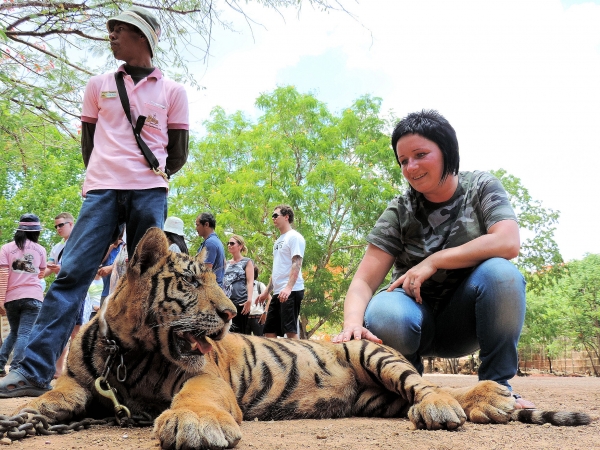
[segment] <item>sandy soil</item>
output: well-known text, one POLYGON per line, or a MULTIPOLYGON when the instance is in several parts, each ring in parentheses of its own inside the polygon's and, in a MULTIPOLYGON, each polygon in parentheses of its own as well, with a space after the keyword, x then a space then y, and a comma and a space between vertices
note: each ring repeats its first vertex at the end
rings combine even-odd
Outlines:
MULTIPOLYGON (((332 420, 308 420, 273 422, 246 422, 242 424, 243 438, 236 448, 240 450, 301 449, 364 449, 407 448, 411 450, 490 449, 600 449, 600 424, 598 420, 587 426, 573 428, 529 425, 514 423, 507 425, 480 425, 467 423, 458 431, 409 431, 409 421, 402 419, 378 419, 351 418, 332 420)), ((597 418, 600 414, 600 378, 569 378, 546 376, 517 377, 511 382, 516 392, 535 402, 539 409, 585 411, 597 418)), ((151 428, 139 428, 123 429, 117 427, 97 426, 86 430, 65 435, 28 437, 21 441, 13 442, 10 448, 21 449, 101 449, 116 450, 159 449, 158 441, 153 438, 151 428)), ((474 376, 454 375, 426 375, 428 379, 437 384, 460 387, 474 384, 477 380, 474 376)), ((0 399, 0 414, 8 414, 21 405, 25 399, 0 399)))

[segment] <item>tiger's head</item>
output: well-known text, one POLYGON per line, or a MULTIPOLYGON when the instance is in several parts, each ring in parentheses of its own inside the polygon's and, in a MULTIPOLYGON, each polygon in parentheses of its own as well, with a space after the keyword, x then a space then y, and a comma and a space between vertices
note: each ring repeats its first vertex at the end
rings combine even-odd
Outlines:
POLYGON ((232 318, 236 313, 236 307, 225 295, 217 283, 214 273, 204 265, 205 251, 195 257, 168 251, 168 241, 163 231, 157 228, 150 228, 137 245, 124 275, 119 282, 113 294, 107 298, 99 315, 100 332, 108 336, 115 335, 125 348, 161 353, 165 358, 178 365, 187 372, 199 372, 204 364, 204 355, 212 350, 211 340, 221 340, 228 331, 232 318))

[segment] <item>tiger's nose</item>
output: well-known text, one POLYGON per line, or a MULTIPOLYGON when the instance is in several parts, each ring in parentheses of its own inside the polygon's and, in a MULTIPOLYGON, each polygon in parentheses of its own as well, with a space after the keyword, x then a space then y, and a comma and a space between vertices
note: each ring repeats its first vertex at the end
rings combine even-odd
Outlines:
POLYGON ((229 322, 231 319, 237 315, 237 311, 229 309, 225 309, 223 310, 218 312, 218 314, 225 322, 229 322))

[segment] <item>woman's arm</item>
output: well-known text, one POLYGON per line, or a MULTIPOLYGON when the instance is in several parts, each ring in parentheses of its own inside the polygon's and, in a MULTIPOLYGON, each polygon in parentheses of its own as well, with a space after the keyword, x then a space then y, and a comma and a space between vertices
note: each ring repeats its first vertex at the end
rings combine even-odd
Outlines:
POLYGON ((246 283, 248 298, 243 307, 242 314, 249 314, 251 308, 253 295, 254 275, 254 268, 252 260, 249 260, 247 264, 245 269, 246 279, 246 283))
POLYGON ((391 255, 371 244, 369 244, 362 260, 348 290, 344 304, 344 324, 342 332, 331 340, 336 343, 346 342, 352 339, 360 339, 364 338, 376 342, 382 342, 376 336, 363 327, 364 314, 367 306, 375 291, 381 284, 394 263, 395 258, 391 255))
POLYGON ((393 283, 389 286, 388 291, 401 287, 419 303, 422 303, 420 288, 422 284, 440 269, 456 269, 473 267, 488 259, 495 257, 510 259, 518 256, 520 248, 520 240, 518 223, 513 220, 503 220, 496 223, 489 228, 488 233, 457 247, 441 250, 431 255, 415 266, 410 269, 393 283))

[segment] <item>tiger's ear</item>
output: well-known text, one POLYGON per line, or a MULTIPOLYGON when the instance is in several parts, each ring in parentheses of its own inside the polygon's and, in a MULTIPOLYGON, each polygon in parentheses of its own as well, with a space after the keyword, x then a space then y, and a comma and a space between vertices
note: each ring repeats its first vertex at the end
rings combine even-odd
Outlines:
POLYGON ((203 264, 206 259, 207 255, 207 249, 203 247, 202 251, 197 254, 195 258, 196 262, 200 263, 198 264, 203 264))
POLYGON ((161 229, 153 227, 153 228, 148 229, 136 247, 133 257, 129 264, 129 268, 139 271, 140 275, 144 274, 148 269, 154 266, 163 258, 168 254, 168 248, 169 244, 165 234, 161 229))

